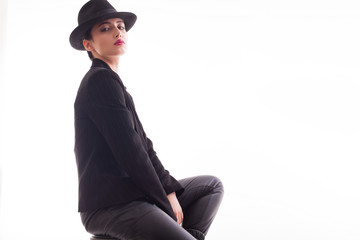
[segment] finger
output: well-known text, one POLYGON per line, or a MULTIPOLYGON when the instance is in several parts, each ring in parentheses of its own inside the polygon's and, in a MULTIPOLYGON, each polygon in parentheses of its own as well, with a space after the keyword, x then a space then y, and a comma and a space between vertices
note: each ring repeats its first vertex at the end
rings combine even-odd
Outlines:
POLYGON ((183 213, 182 211, 181 213, 181 223, 182 223, 184 218, 183 213))
POLYGON ((178 216, 176 211, 174 211, 174 214, 176 218, 176 222, 178 222, 178 216))
POLYGON ((179 223, 179 219, 180 217, 177 211, 174 211, 174 214, 176 218, 176 222, 179 223))
POLYGON ((181 222, 183 222, 184 216, 182 210, 181 213, 181 222))
POLYGON ((177 221, 178 219, 177 223, 180 224, 181 224, 182 220, 182 216, 180 210, 177 214, 177 221))
POLYGON ((180 213, 178 213, 177 218, 177 223, 180 224, 181 224, 181 220, 182 221, 180 213))

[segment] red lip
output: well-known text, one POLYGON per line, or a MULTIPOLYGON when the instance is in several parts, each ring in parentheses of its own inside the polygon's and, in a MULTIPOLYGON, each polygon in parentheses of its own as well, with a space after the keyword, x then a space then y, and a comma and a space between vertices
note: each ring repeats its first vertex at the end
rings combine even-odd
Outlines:
POLYGON ((119 39, 113 44, 116 45, 121 45, 126 43, 122 40, 120 39, 119 39))

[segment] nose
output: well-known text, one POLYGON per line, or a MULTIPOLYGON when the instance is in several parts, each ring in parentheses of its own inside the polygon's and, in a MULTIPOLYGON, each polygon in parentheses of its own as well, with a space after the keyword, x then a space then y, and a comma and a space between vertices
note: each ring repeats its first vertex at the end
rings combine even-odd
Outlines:
POLYGON ((120 38, 121 36, 121 31, 117 28, 115 28, 114 35, 115 38, 120 38))

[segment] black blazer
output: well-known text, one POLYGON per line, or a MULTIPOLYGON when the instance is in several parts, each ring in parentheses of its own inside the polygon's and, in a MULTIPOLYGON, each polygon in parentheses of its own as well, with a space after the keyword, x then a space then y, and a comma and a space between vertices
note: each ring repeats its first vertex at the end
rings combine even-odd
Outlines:
POLYGON ((143 198, 155 204, 176 220, 174 214, 166 195, 175 191, 179 196, 185 189, 164 168, 154 151, 152 142, 146 135, 136 112, 132 97, 127 91, 118 75, 102 60, 94 59, 91 67, 81 82, 74 105, 75 111, 75 152, 78 172, 79 188, 79 201, 78 212, 85 212, 108 206, 120 204, 143 198))

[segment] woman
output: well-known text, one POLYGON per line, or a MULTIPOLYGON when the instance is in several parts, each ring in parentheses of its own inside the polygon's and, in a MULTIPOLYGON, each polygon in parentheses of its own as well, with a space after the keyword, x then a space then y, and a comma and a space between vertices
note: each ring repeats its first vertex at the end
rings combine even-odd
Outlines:
POLYGON ((88 2, 81 8, 78 18, 79 26, 73 30, 70 36, 70 43, 76 50, 86 50, 93 64, 81 82, 75 102, 75 152, 77 164, 79 181, 79 210, 83 224, 88 232, 97 235, 112 236, 120 239, 173 240, 204 239, 207 232, 215 216, 223 195, 222 183, 214 176, 198 176, 177 181, 164 168, 154 151, 152 142, 146 135, 136 112, 132 98, 117 73, 120 56, 126 52, 128 42, 127 33, 132 27, 136 20, 136 15, 129 12, 118 12, 105 0, 93 0, 88 2))

